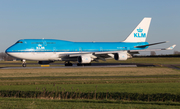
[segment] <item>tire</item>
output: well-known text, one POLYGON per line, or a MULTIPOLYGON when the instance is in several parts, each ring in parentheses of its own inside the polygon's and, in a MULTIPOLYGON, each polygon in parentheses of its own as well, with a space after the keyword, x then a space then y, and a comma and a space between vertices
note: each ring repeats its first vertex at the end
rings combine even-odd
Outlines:
POLYGON ((26 67, 26 64, 22 64, 22 67, 26 67))
POLYGON ((73 64, 72 63, 69 63, 65 64, 65 66, 73 66, 73 64))
POLYGON ((77 66, 82 66, 84 64, 77 63, 77 66))

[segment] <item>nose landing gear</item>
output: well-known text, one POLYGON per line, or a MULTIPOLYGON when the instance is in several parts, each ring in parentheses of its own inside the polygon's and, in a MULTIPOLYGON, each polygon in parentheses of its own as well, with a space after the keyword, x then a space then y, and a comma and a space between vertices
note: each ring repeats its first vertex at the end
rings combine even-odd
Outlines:
POLYGON ((26 60, 22 60, 22 67, 26 67, 26 60))

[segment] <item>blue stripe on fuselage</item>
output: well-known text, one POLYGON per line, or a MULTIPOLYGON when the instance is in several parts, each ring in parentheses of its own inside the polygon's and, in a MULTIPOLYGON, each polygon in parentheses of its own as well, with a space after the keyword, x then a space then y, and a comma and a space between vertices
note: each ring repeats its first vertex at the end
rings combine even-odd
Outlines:
POLYGON ((103 51, 101 52, 108 51, 112 51, 129 50, 139 50, 148 48, 149 47, 141 48, 134 48, 134 46, 146 45, 149 43, 145 42, 132 43, 130 42, 74 42, 61 40, 49 39, 22 39, 24 40, 20 40, 16 43, 7 49, 6 52, 96 52, 103 51), (19 43, 20 41, 23 43, 19 43))

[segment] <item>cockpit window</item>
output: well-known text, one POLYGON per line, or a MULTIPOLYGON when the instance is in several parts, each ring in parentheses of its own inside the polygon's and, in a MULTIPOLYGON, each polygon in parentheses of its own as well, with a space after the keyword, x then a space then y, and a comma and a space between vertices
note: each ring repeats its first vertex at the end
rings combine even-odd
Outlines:
POLYGON ((15 43, 24 43, 22 41, 18 41, 15 43))

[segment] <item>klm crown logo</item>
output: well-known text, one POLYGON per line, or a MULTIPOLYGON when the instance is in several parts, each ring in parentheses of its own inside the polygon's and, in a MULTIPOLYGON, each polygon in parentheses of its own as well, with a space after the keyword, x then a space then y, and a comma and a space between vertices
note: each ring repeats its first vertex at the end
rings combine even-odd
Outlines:
POLYGON ((134 37, 139 38, 145 38, 146 37, 146 33, 142 33, 143 31, 144 30, 140 28, 138 29, 137 30, 138 33, 134 33, 134 37))
POLYGON ((144 30, 140 28, 136 30, 139 32, 142 32, 144 30))

